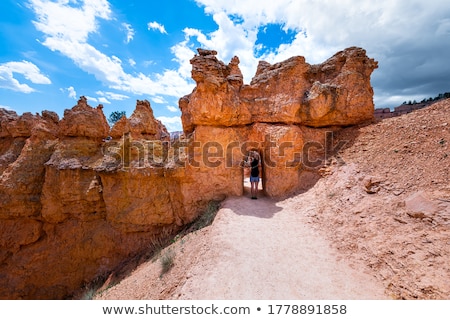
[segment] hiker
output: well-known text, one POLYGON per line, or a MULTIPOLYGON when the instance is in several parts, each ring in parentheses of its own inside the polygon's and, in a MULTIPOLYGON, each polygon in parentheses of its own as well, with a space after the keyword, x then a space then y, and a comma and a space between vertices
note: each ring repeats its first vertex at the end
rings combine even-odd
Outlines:
POLYGON ((251 194, 251 199, 257 199, 258 188, 259 180, 259 169, 260 161, 259 154, 255 151, 254 151, 250 154, 253 155, 249 158, 251 170, 250 171, 251 194))

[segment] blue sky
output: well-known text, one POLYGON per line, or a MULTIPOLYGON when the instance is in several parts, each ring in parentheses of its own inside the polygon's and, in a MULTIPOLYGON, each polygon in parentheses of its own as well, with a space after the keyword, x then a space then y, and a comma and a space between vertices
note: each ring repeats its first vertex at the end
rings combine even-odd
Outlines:
POLYGON ((394 107, 406 100, 421 100, 450 90, 450 2, 437 0, 382 0, 375 2, 371 0, 182 0, 174 1, 126 0, 1 0, 0 5, 0 107, 14 110, 19 114, 29 111, 35 113, 45 110, 56 111, 61 117, 65 109, 71 108, 83 94, 91 106, 104 105, 104 112, 107 118, 112 111, 126 111, 128 117, 133 112, 137 98, 150 100, 155 115, 172 131, 181 129, 178 99, 191 92, 195 85, 190 76, 191 66, 189 62, 198 47, 218 50, 218 58, 228 63, 235 54, 240 58, 240 66, 247 84, 251 81, 259 59, 274 63, 296 55, 304 56, 309 64, 320 63, 339 51, 351 46, 365 47, 369 56, 379 61, 379 67, 372 75, 375 107, 394 107))

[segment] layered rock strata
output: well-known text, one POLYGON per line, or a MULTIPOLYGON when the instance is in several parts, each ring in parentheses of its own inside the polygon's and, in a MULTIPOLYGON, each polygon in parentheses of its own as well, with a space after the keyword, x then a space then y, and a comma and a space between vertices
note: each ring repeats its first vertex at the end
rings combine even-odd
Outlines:
MULTIPOLYGON (((40 115, 25 114, 19 117, 13 112, 1 110, 0 205, 0 297, 10 299, 57 299, 70 297, 74 292, 97 277, 101 277, 115 269, 119 264, 135 255, 152 250, 151 245, 162 233, 167 234, 193 219, 196 212, 193 207, 185 216, 183 197, 177 188, 178 178, 176 172, 168 172, 163 168, 130 168, 122 170, 122 162, 117 160, 122 152, 115 152, 116 157, 111 161, 109 146, 121 146, 121 139, 104 142, 110 131, 101 106, 92 109, 83 96, 76 106, 64 112, 64 116, 60 121, 56 113, 45 111, 40 115)), ((135 113, 128 119, 122 120, 130 123, 129 129, 114 128, 133 139, 162 139, 169 135, 164 126, 154 118, 149 103, 145 101, 138 101, 135 113)))
POLYGON ((332 140, 332 131, 369 120, 373 117, 373 93, 370 84, 370 73, 378 66, 375 61, 367 57, 363 48, 350 48, 338 53, 321 65, 308 65, 302 57, 295 57, 273 65, 261 61, 250 85, 244 85, 237 56, 227 65, 217 59, 215 51, 198 49, 199 54, 192 59, 192 76, 197 85, 192 93, 180 99, 179 104, 186 138, 171 142, 167 130, 154 116, 148 101, 138 101, 131 118, 122 117, 110 130, 101 106, 91 108, 84 97, 60 119, 56 113, 44 111, 39 116, 28 113, 20 115, 0 108, 0 299, 57 299, 70 297, 75 291, 92 280, 106 275, 126 260, 150 250, 151 243, 193 221, 209 201, 243 194, 243 160, 249 150, 257 150, 262 156, 264 194, 271 196, 285 196, 309 187, 319 178, 318 170, 325 160, 340 150, 341 142, 332 140))
POLYGON ((260 62, 255 75, 249 85, 243 85, 243 78, 238 66, 240 60, 235 56, 227 66, 216 58, 217 51, 199 49, 198 54, 191 60, 192 68, 192 77, 197 84, 192 93, 181 98, 179 104, 182 114, 184 132, 193 133, 196 141, 202 145, 211 144, 220 145, 221 151, 228 158, 222 160, 231 168, 236 168, 249 149, 256 149, 263 157, 263 181, 265 193, 270 196, 283 196, 309 186, 317 177, 317 169, 323 164, 323 160, 334 154, 343 146, 343 142, 333 141, 332 132, 340 127, 353 125, 372 120, 374 112, 373 91, 370 82, 370 75, 377 66, 377 62, 367 56, 364 49, 351 47, 336 54, 322 64, 312 65, 306 63, 304 57, 293 57, 285 61, 272 65, 266 62, 260 62), (237 147, 231 158, 226 152, 231 146, 237 147))

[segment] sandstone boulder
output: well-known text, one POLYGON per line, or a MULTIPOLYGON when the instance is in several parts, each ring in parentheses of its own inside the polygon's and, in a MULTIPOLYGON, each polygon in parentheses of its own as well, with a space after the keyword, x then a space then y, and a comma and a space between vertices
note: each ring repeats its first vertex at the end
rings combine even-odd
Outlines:
POLYGON ((260 62, 258 66, 257 71, 250 84, 243 87, 240 96, 243 106, 251 111, 252 115, 252 122, 298 124, 300 120, 297 115, 300 111, 302 99, 310 86, 310 82, 306 75, 310 67, 305 61, 304 57, 293 57, 282 62, 271 65, 266 62, 260 62))
POLYGON ((228 65, 218 60, 215 51, 199 49, 199 54, 192 59, 192 76, 197 85, 191 94, 180 99, 179 104, 182 114, 183 125, 186 132, 192 132, 197 125, 218 126, 240 126, 258 122, 296 124, 315 127, 340 126, 352 125, 373 119, 374 106, 373 101, 373 92, 370 82, 370 75, 377 66, 377 62, 367 57, 364 49, 352 47, 338 53, 320 65, 311 65, 306 62, 304 57, 298 56, 272 65, 263 61, 259 63, 256 73, 249 85, 243 85, 241 72, 238 66, 239 59, 235 56, 228 65))
POLYGON ((374 110, 373 97, 373 90, 370 83, 370 76, 373 70, 377 68, 377 62, 373 59, 367 57, 364 49, 352 47, 337 53, 320 65, 311 66, 308 76, 311 79, 312 85, 305 94, 304 107, 301 108, 299 116, 302 124, 317 127, 323 127, 333 125, 352 125, 373 119, 374 110))
POLYGON ((198 49, 199 54, 191 59, 192 69, 192 78, 196 81, 197 85, 192 93, 180 99, 179 105, 182 113, 183 128, 185 132, 191 132, 196 125, 225 126, 245 125, 251 123, 251 116, 250 111, 245 108, 241 108, 239 98, 239 92, 242 82, 242 74, 238 66, 240 60, 236 57, 227 65, 217 59, 215 51, 198 49))
POLYGON ((87 104, 87 99, 83 96, 79 99, 78 104, 71 109, 66 109, 64 112, 64 116, 59 125, 59 133, 61 136, 74 137, 83 137, 95 139, 104 139, 108 134, 109 130, 109 126, 105 117, 102 111, 103 106, 99 105, 97 108, 93 108, 87 104))
POLYGON ((151 109, 150 102, 146 100, 137 100, 136 107, 130 118, 122 117, 112 128, 110 134, 111 138, 121 138, 124 134, 131 133, 131 138, 136 139, 156 140, 167 139, 171 136, 170 135, 164 125, 154 117, 153 110, 151 109))
POLYGON ((8 127, 9 123, 17 120, 18 116, 16 112, 11 110, 3 109, 5 108, 0 108, 0 138, 11 136, 12 136, 10 132, 8 131, 8 127))
POLYGON ((430 199, 430 196, 426 192, 422 191, 418 191, 405 199, 405 207, 409 216, 416 218, 422 218, 420 219, 428 218, 432 218, 439 210, 438 206, 436 202, 430 199))

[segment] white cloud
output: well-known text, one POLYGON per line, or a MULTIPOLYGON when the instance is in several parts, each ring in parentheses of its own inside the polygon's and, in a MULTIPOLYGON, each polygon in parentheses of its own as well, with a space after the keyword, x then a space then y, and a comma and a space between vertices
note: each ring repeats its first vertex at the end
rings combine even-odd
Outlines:
POLYGON ((126 43, 130 43, 133 39, 135 34, 135 32, 131 25, 126 23, 122 23, 122 25, 125 29, 127 33, 126 42, 126 43))
POLYGON ((69 95, 68 95, 70 98, 77 99, 77 95, 75 90, 73 86, 71 86, 66 89, 68 91, 69 95))
POLYGON ((5 109, 10 111, 14 111, 11 107, 2 105, 0 105, 1 110, 2 109, 5 109))
POLYGON ((119 65, 123 64, 122 63, 121 59, 116 56, 112 55, 114 56, 111 56, 112 61, 116 64, 119 65))
POLYGON ((114 73, 114 69, 110 71, 112 72, 104 75, 106 76, 111 88, 136 94, 146 94, 154 96, 160 94, 175 97, 180 97, 192 91, 192 83, 187 81, 187 79, 183 78, 177 71, 171 70, 166 70, 161 74, 156 74, 153 80, 142 72, 135 75, 131 75, 121 72, 114 73))
POLYGON ((98 29, 96 18, 111 19, 111 10, 107 0, 99 0, 81 1, 81 7, 72 7, 68 1, 59 1, 55 2, 47 0, 29 0, 33 9, 38 16, 38 20, 33 22, 36 28, 51 38, 58 38, 74 42, 86 43, 90 33, 98 29))
POLYGON ((178 112, 179 110, 179 108, 172 106, 167 106, 166 108, 171 112, 178 112))
POLYGON ((165 29, 164 25, 161 24, 155 21, 154 22, 150 22, 147 24, 148 28, 148 30, 156 30, 163 34, 167 34, 166 30, 165 29))
POLYGON ((182 127, 181 118, 178 116, 170 117, 164 116, 160 116, 156 118, 159 120, 165 125, 169 132, 178 131, 182 131, 182 127))
POLYGON ((88 104, 97 103, 98 103, 98 99, 94 97, 89 96, 85 96, 87 100, 88 104))
POLYGON ((29 81, 34 84, 51 84, 51 80, 47 76, 43 75, 37 66, 32 63, 28 61, 13 61, 0 64, 0 87, 24 93, 29 93, 37 91, 31 87, 27 84, 21 83, 14 77, 14 74, 19 74, 29 81))
POLYGON ((109 57, 87 42, 89 34, 98 32, 98 24, 97 19, 111 19, 111 11, 107 0, 99 0, 81 1, 81 7, 72 7, 70 2, 64 1, 54 2, 47 0, 30 0, 38 19, 34 23, 37 29, 45 34, 45 40, 41 43, 53 51, 57 51, 68 57, 81 69, 93 75, 100 81, 107 84, 110 88, 140 95, 166 95, 179 97, 192 90, 192 83, 177 72, 172 70, 167 70, 160 74, 156 74, 151 77, 143 73, 129 74, 124 71, 121 59, 116 56, 109 57))
POLYGON ((98 98, 98 102, 99 102, 103 104, 111 104, 111 102, 107 99, 104 97, 100 97, 98 98))
MULTIPOLYGON (((208 34, 192 29, 186 29, 185 34, 191 39, 186 45, 187 49, 194 38, 205 47, 218 50, 218 58, 227 63, 232 55, 238 55, 241 61, 240 66, 246 82, 253 76, 256 69, 256 60, 264 60, 273 63, 298 55, 305 56, 308 63, 320 63, 339 51, 351 46, 358 46, 366 49, 369 56, 379 61, 379 67, 372 76, 376 97, 379 91, 394 96, 407 89, 424 94, 433 89, 435 93, 449 91, 445 86, 450 80, 450 66, 448 62, 450 23, 450 2, 438 1, 430 2, 402 0, 393 1, 385 0, 374 2, 370 0, 336 0, 322 1, 300 0, 247 0, 244 5, 239 0, 195 0, 198 4, 205 7, 205 12, 211 15, 219 27, 216 31, 208 34), (260 56, 254 56, 255 38, 258 29, 270 23, 280 24, 283 28, 296 31, 297 35, 291 43, 281 45, 271 52, 260 56), (436 72, 436 66, 440 66, 440 72, 436 72)), ((382 104, 383 98, 375 97, 382 104)))
POLYGON ((161 103, 166 103, 166 101, 163 97, 159 96, 153 96, 151 100, 156 103, 163 104, 161 103))
POLYGON ((110 92, 97 91, 96 94, 102 97, 105 97, 106 99, 115 100, 119 101, 129 99, 130 97, 125 95, 116 93, 110 92))
POLYGON ((136 65, 136 61, 135 60, 130 58, 129 60, 128 58, 128 64, 129 62, 130 66, 134 67, 136 65))
POLYGON ((198 52, 194 52, 189 46, 189 36, 185 34, 185 40, 175 45, 171 48, 171 52, 175 55, 174 61, 176 61, 179 65, 178 72, 183 78, 190 79, 191 75, 191 71, 192 67, 190 63, 190 59, 198 52))
MULTIPOLYGON (((254 43, 255 29, 270 23, 278 23, 287 28, 300 31, 298 37, 290 44, 280 46, 279 50, 266 58, 270 60, 279 61, 294 55, 305 55, 310 62, 321 62, 336 52, 348 46, 357 45, 374 48, 384 48, 389 42, 400 41, 404 39, 417 39, 417 34, 423 33, 423 23, 418 23, 417 19, 423 22, 437 11, 433 6, 403 0, 399 1, 380 0, 375 4, 369 0, 358 1, 358 6, 351 0, 332 0, 325 2, 315 2, 307 0, 281 0, 277 1, 267 0, 248 0, 244 6, 240 1, 232 0, 197 0, 198 3, 205 6, 205 11, 213 15, 214 19, 219 26, 219 30, 211 35, 202 35, 206 37, 203 42, 201 36, 199 41, 218 48, 223 47, 223 40, 220 34, 221 28, 225 31, 242 28, 241 36, 254 43), (230 25, 230 16, 237 16, 241 19, 230 25), (302 35, 303 30, 307 32, 308 38, 302 35), (410 23, 413 16, 415 23, 410 23)), ((442 4, 448 9, 450 5, 442 4)))

